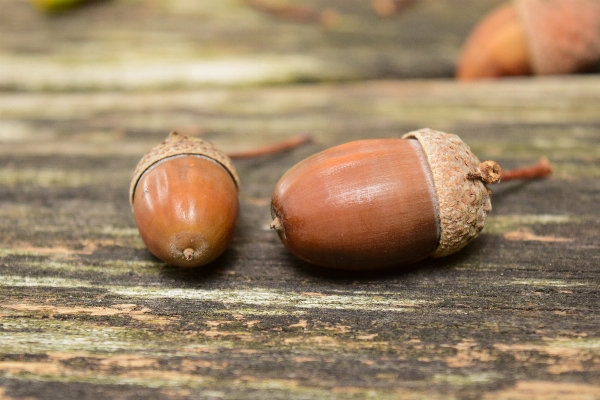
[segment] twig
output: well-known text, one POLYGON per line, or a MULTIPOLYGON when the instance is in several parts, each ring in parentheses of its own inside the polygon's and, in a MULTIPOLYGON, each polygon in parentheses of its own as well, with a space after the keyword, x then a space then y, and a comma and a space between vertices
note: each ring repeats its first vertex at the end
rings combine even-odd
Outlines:
POLYGON ((232 159, 239 159, 252 158, 270 155, 290 150, 305 144, 312 142, 312 137, 309 135, 299 135, 275 144, 252 150, 228 153, 228 156, 232 159))
POLYGON ((372 0, 372 8, 379 16, 384 17, 390 17, 398 14, 403 11, 407 8, 415 4, 419 0, 372 0))
POLYGON ((326 27, 334 27, 339 21, 339 14, 336 10, 330 9, 322 11, 315 10, 310 8, 293 5, 284 5, 270 4, 262 0, 243 0, 247 5, 257 10, 281 19, 304 23, 318 23, 326 27))
POLYGON ((520 179, 536 179, 543 178, 549 176, 552 172, 552 167, 550 163, 547 158, 542 158, 535 164, 530 166, 507 171, 502 171, 500 181, 503 182, 520 179))

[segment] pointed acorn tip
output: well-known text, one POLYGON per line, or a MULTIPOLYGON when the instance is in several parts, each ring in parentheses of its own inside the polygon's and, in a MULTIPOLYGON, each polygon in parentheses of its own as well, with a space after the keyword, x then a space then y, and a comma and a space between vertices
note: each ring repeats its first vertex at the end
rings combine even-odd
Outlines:
POLYGON ((191 248, 186 248, 183 252, 184 257, 186 261, 192 261, 194 257, 194 250, 191 248))
POLYGON ((270 225, 270 229, 274 229, 278 231, 281 231, 283 228, 281 221, 277 216, 272 222, 270 225))

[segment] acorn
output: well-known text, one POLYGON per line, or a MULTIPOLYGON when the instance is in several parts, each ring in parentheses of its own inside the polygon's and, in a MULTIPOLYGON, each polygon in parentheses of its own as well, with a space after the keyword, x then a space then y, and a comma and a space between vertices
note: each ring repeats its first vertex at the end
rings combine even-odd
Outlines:
POLYGON ((400 139, 376 139, 355 141, 330 148, 307 158, 291 168, 279 180, 272 195, 271 212, 273 219, 271 228, 275 229, 284 245, 299 258, 313 264, 326 267, 354 270, 368 270, 408 264, 430 257, 442 257, 456 252, 476 238, 483 228, 486 216, 491 210, 490 192, 486 185, 500 180, 501 167, 493 161, 480 162, 467 145, 456 135, 428 129, 422 129, 406 134, 400 139))
POLYGON ((39 10, 48 13, 55 13, 67 11, 77 7, 90 0, 30 0, 30 2, 36 6, 39 10))
POLYGON ((516 75, 551 75, 584 72, 593 67, 600 59, 600 0, 515 0, 500 6, 492 11, 476 26, 463 45, 457 66, 456 76, 460 80, 468 80, 516 75))
POLYGON ((197 267, 210 263, 223 253, 232 240, 239 212, 239 179, 229 157, 209 143, 197 138, 189 138, 172 131, 167 139, 144 155, 136 167, 130 187, 130 201, 135 221, 142 239, 150 252, 169 265, 184 267, 197 267))

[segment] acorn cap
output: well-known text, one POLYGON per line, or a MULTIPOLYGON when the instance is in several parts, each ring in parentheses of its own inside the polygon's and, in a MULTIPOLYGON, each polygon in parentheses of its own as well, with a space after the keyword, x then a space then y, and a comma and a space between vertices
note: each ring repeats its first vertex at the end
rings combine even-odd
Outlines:
POLYGON ((517 11, 523 23, 530 49, 532 66, 534 72, 541 75, 564 74, 583 71, 592 65, 600 59, 600 0, 516 0, 517 11))
POLYGON ((492 209, 490 198, 490 192, 483 182, 490 183, 497 182, 500 177, 500 170, 497 163, 488 161, 481 163, 466 144, 456 135, 429 129, 421 129, 403 135, 403 138, 413 138, 419 141, 426 155, 433 179, 433 183, 437 197, 440 222, 440 242, 432 257, 442 257, 456 252, 475 239, 483 228, 486 216, 492 209))
POLYGON ((169 134, 167 139, 160 144, 153 148, 143 156, 136 167, 130 186, 129 197, 132 208, 135 189, 140 178, 147 169, 156 163, 166 158, 181 155, 198 155, 206 157, 216 162, 225 168, 231 176, 234 181, 238 192, 240 186, 238 177, 231 160, 226 154, 216 148, 210 143, 198 138, 189 138, 186 136, 180 135, 175 130, 169 134))

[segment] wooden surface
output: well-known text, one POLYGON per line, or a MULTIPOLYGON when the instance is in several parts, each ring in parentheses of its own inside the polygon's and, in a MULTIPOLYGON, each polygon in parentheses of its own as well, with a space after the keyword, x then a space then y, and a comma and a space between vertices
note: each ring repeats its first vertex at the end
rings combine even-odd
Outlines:
POLYGON ((327 2, 343 11, 346 30, 334 34, 320 26, 276 20, 234 2, 102 1, 69 14, 48 18, 18 0, 1 0, 0 137, 0 399, 316 399, 600 399, 600 75, 529 78, 463 85, 442 77, 451 75, 453 59, 470 24, 496 1, 460 1, 461 5, 476 5, 466 14, 453 1, 424 1, 395 19, 378 21, 364 2, 327 2), (281 175, 302 158, 333 145, 356 139, 397 136, 422 126, 458 133, 481 159, 494 159, 507 168, 522 166, 547 155, 557 171, 550 180, 495 185, 492 212, 482 236, 458 254, 444 259, 426 260, 408 269, 365 274, 323 271, 291 257, 268 227, 270 192, 281 175), (127 197, 129 179, 140 156, 174 129, 204 137, 227 151, 245 150, 308 132, 314 136, 314 143, 281 155, 235 162, 242 182, 241 216, 232 247, 209 268, 188 271, 165 266, 146 251, 134 225, 127 197), (245 80, 221 82, 147 72, 164 62, 166 70, 212 59, 231 60, 238 56, 251 61, 271 57, 281 78, 270 80, 259 74, 245 80), (302 84, 285 72, 284 60, 292 53, 321 62, 302 84), (393 40, 378 48, 373 37, 390 39, 391 32, 406 32, 426 21, 436 21, 432 32, 399 39, 397 59, 390 55, 393 40), (136 62, 149 68, 132 82, 121 77, 136 62), (343 60, 354 74, 346 75, 332 67, 343 60), (418 54, 414 65, 406 54, 418 54))

